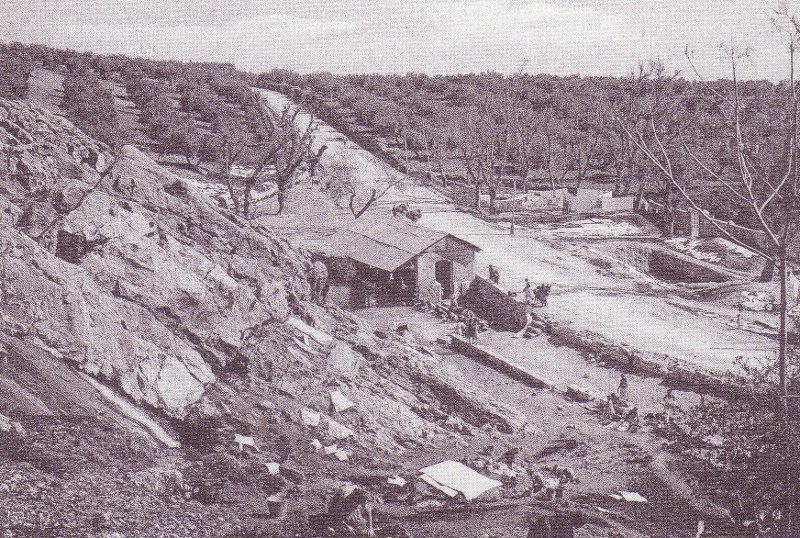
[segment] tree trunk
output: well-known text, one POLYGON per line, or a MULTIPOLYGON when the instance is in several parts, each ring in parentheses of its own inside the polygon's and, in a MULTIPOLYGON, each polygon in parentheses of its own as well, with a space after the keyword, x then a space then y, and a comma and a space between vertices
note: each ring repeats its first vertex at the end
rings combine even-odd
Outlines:
POLYGON ((283 189, 279 189, 277 193, 277 197, 278 205, 277 214, 280 215, 282 214, 285 208, 288 201, 288 191, 283 189))
POLYGON ((676 210, 673 192, 672 183, 668 182, 665 186, 664 193, 664 200, 665 222, 666 233, 669 238, 674 237, 675 231, 676 210))
POLYGON ((233 184, 233 180, 231 176, 231 167, 232 165, 230 157, 229 151, 226 147, 225 152, 225 177, 229 195, 231 198, 234 212, 238 214, 240 210, 240 206, 238 197, 236 195, 235 190, 233 184))
POLYGON ((243 198, 242 213, 245 218, 250 218, 250 212, 252 197, 252 185, 248 183, 245 187, 243 198))
POLYGON ((513 235, 515 234, 516 207, 517 183, 517 178, 518 177, 514 176, 513 183, 513 193, 511 203, 511 213, 510 234, 513 235))
MULTIPOLYGON (((645 186, 645 180, 642 178, 639 183, 635 197, 634 202, 636 208, 640 207, 643 199, 645 186)), ((628 178, 626 185, 623 191, 624 194, 627 194, 629 191, 631 178, 628 178)))
POLYGON ((488 188, 489 200, 489 211, 492 215, 495 211, 495 203, 497 192, 495 187, 491 186, 488 188))
POLYGON ((474 198, 475 206, 479 211, 481 208, 481 187, 480 182, 476 180, 475 185, 474 194, 474 198))
POLYGON ((788 327, 787 321, 788 313, 787 288, 787 253, 785 247, 779 249, 777 255, 780 286, 779 297, 779 323, 778 338, 779 342, 778 361, 780 396, 780 408, 784 430, 784 441, 788 467, 785 471, 789 489, 788 493, 789 499, 786 516, 786 536, 797 536, 797 524, 795 512, 798 500, 798 479, 798 448, 796 427, 796 404, 794 400, 790 402, 787 373, 788 327))
POLYGON ((779 347, 778 363, 780 388, 784 403, 784 408, 786 408, 788 390, 786 370, 786 357, 788 345, 787 317, 788 313, 787 302, 787 278, 786 255, 785 249, 781 249, 778 255, 778 265, 780 289, 779 293, 780 295, 778 309, 779 307, 779 329, 778 333, 779 347))
POLYGON ((775 270, 775 264, 771 260, 767 260, 764 265, 764 266, 760 275, 759 282, 770 282, 773 278, 775 270))

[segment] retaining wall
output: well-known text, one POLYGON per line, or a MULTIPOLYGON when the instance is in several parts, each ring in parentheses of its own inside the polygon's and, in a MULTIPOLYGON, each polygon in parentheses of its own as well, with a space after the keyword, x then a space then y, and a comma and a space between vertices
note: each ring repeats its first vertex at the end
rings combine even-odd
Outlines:
POLYGON ((731 279, 729 275, 709 265, 685 255, 653 248, 648 255, 648 272, 655 277, 668 282, 685 282, 690 283, 713 282, 723 282, 731 279))
MULTIPOLYGON (((727 396, 749 392, 746 381, 732 373, 711 371, 688 362, 665 354, 643 352, 611 340, 595 332, 578 329, 568 322, 554 320, 542 312, 532 312, 531 317, 535 325, 542 328, 553 342, 583 351, 601 361, 624 370, 663 378, 671 385, 689 390, 727 396)), ((483 278, 475 277, 461 304, 471 309, 498 329, 516 332, 522 329, 527 323, 526 307, 523 303, 510 296, 483 278)), ((514 377, 520 378, 532 374, 504 358, 487 353, 481 346, 471 346, 461 339, 453 340, 454 348, 461 352, 507 372, 514 377)))

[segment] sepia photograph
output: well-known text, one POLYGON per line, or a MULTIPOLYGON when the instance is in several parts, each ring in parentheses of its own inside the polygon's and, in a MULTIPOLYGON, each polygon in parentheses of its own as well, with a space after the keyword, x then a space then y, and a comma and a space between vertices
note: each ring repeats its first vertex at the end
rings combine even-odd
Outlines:
POLYGON ((800 538, 800 0, 0 0, 0 538, 800 538))

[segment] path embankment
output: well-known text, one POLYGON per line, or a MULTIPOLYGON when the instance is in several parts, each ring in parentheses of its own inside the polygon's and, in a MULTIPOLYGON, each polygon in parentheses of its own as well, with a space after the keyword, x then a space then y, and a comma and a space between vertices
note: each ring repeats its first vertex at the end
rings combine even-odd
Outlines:
MULTIPOLYGON (((739 393, 746 390, 746 380, 730 371, 721 372, 703 368, 684 360, 665 354, 657 354, 638 350, 625 343, 616 342, 596 332, 578 328, 565 321, 559 321, 542 312, 538 313, 500 288, 480 277, 476 277, 464 298, 463 304, 488 321, 495 329, 518 332, 529 323, 536 324, 556 345, 564 345, 584 353, 587 359, 626 371, 663 378, 668 384, 695 392, 728 395, 733 391, 739 393)), ((538 374, 498 356, 487 359, 478 358, 500 370, 508 370, 521 380, 529 376, 540 378, 538 374)), ((460 345, 459 340, 454 340, 454 346, 460 345)), ((475 356, 477 352, 473 351, 469 355, 475 356)))

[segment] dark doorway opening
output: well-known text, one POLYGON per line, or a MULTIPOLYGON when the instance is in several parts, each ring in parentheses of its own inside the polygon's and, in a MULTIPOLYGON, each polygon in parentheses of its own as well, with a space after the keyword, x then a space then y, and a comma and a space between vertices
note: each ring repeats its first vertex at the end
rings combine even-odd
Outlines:
POLYGON ((435 278, 437 282, 439 282, 442 288, 442 296, 444 299, 448 299, 452 298, 454 290, 453 285, 453 267, 452 262, 445 260, 435 262, 435 278))

